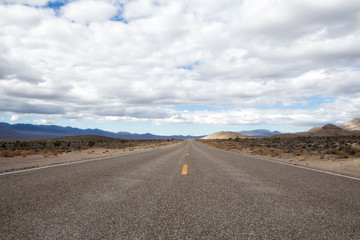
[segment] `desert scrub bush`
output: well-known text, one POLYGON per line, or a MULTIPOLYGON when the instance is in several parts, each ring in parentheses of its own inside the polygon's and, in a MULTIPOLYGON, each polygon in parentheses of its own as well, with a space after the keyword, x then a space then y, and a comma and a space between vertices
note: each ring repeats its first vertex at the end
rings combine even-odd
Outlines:
POLYGON ((23 155, 23 151, 21 150, 14 150, 13 152, 13 156, 19 156, 23 155))
POLYGON ((24 155, 25 151, 19 150, 12 150, 14 151, 8 150, 3 150, 1 151, 0 152, 0 157, 12 157, 17 156, 24 155))
POLYGON ((27 157, 29 155, 35 155, 36 153, 36 151, 32 150, 27 150, 26 153, 27 157))
POLYGON ((301 148, 303 149, 300 149, 293 151, 292 156, 297 156, 308 155, 309 154, 308 150, 301 148))
POLYGON ((356 152, 354 148, 353 148, 351 144, 349 144, 345 146, 344 151, 349 154, 351 155, 355 155, 355 151, 356 152))
POLYGON ((14 148, 19 149, 23 149, 29 147, 29 143, 28 143, 24 141, 18 141, 18 140, 13 144, 14 148))
POLYGON ((89 147, 91 148, 95 145, 95 141, 89 141, 88 144, 89 147))
POLYGON ((301 151, 299 150, 295 150, 292 152, 292 156, 300 156, 301 155, 301 151))
POLYGON ((332 147, 329 151, 330 154, 335 154, 336 156, 339 152, 337 149, 333 148, 332 147))
POLYGON ((34 155, 35 153, 35 151, 31 150, 15 150, 14 152, 13 150, 13 155, 16 156, 21 156, 25 157, 30 155, 34 155))
POLYGON ((54 147, 60 147, 61 145, 61 141, 57 140, 53 142, 54 147))
POLYGON ((261 155, 265 155, 266 152, 264 148, 257 148, 253 150, 252 153, 255 154, 261 155))
POLYGON ((282 151, 280 150, 275 150, 277 149, 270 151, 270 155, 273 157, 276 157, 281 155, 282 153, 282 151))
POLYGON ((58 156, 59 152, 54 150, 50 152, 54 155, 52 156, 58 156))
POLYGON ((9 150, 4 150, 0 151, 0 157, 13 157, 13 152, 9 150))

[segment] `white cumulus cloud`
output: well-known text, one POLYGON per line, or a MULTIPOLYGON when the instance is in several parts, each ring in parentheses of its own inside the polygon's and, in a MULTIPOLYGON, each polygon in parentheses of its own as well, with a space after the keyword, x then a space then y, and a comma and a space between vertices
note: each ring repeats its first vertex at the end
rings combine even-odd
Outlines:
POLYGON ((93 22, 103 22, 108 20, 117 14, 117 7, 110 3, 101 1, 91 1, 84 0, 80 1, 70 2, 61 9, 62 15, 65 18, 72 21, 83 24, 87 24, 93 22))
POLYGON ((360 109, 360 88, 358 82, 360 75, 360 29, 360 6, 356 0, 342 1, 337 0, 325 1, 246 0, 242 1, 230 0, 221 1, 187 0, 160 1, 144 0, 107 0, 41 1, 10 0, 0 2, 0 112, 14 115, 33 114, 70 119, 81 119, 85 121, 150 121, 154 123, 185 123, 230 125, 269 124, 286 124, 290 126, 308 126, 327 122, 340 123, 357 116, 360 109), (183 112, 173 107, 188 105, 206 106, 204 110, 183 112), (58 3, 58 9, 48 7, 58 3))

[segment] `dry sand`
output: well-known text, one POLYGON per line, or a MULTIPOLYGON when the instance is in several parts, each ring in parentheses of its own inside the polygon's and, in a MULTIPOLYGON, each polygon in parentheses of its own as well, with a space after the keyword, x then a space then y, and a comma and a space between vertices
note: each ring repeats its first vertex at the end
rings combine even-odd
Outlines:
POLYGON ((56 155, 50 153, 41 155, 30 155, 25 157, 21 156, 11 157, 0 157, 0 173, 5 172, 17 170, 37 167, 57 164, 82 160, 88 159, 92 159, 107 156, 112 156, 125 154, 131 152, 139 152, 144 151, 148 149, 162 147, 166 147, 172 144, 171 142, 167 143, 163 143, 147 144, 130 148, 118 149, 94 148, 85 150, 68 152, 69 153, 60 153, 56 155))
POLYGON ((253 156, 260 156, 266 158, 280 161, 285 162, 296 165, 306 166, 329 171, 342 174, 353 176, 360 177, 360 158, 353 157, 345 158, 341 158, 338 156, 326 154, 322 157, 321 155, 292 156, 292 154, 282 154, 281 156, 277 156, 273 157, 268 155, 259 155, 251 153, 249 150, 230 150, 236 152, 240 152, 243 154, 253 156))

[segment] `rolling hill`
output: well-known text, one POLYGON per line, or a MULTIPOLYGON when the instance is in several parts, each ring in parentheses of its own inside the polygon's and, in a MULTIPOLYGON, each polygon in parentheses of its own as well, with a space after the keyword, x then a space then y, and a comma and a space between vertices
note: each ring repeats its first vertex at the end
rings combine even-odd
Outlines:
POLYGON ((355 118, 350 121, 344 124, 339 126, 340 127, 347 130, 352 131, 360 131, 360 118, 355 118))
POLYGON ((332 124, 326 124, 325 126, 321 127, 315 127, 305 132, 289 133, 287 133, 275 135, 272 137, 314 137, 335 136, 360 136, 360 118, 356 118, 340 126, 336 126, 332 124))

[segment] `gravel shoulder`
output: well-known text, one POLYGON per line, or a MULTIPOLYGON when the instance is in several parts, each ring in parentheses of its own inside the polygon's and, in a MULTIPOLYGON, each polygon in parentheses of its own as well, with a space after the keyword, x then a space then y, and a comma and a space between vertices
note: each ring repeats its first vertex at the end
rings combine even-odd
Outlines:
POLYGON ((162 143, 144 144, 140 146, 130 147, 120 149, 98 148, 92 148, 84 150, 80 150, 76 151, 52 154, 51 152, 44 154, 40 154, 24 156, 4 157, 0 157, 0 173, 14 171, 18 170, 38 167, 70 162, 109 156, 113 156, 125 154, 132 152, 140 152, 151 149, 156 148, 164 148, 177 143, 165 142, 162 143))

